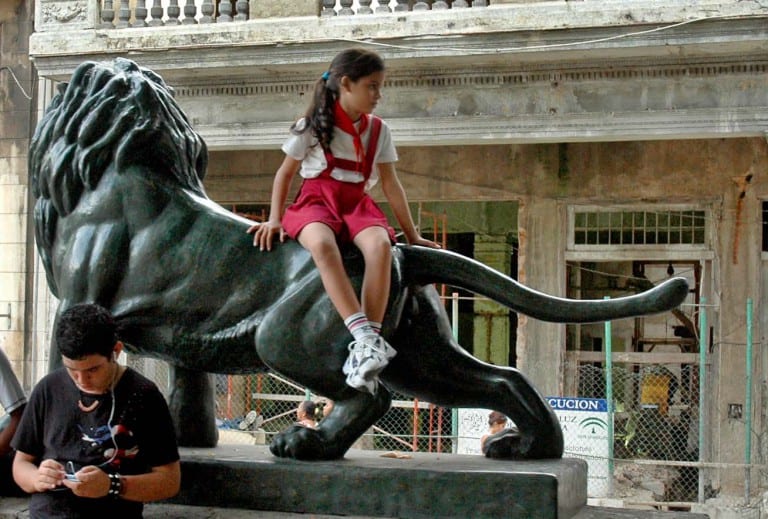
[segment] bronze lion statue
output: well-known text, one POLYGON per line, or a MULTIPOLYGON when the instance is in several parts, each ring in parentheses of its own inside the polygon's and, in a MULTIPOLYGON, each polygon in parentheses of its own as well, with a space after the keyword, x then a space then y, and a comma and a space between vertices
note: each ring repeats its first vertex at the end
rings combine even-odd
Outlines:
MULTIPOLYGON (((375 396, 347 387, 341 367, 347 355, 348 333, 327 297, 310 255, 293 240, 277 245, 269 255, 255 251, 246 229, 253 223, 226 210, 207 198, 202 183, 207 163, 207 147, 173 99, 172 91, 158 75, 124 58, 108 64, 83 62, 54 98, 37 127, 31 144, 30 161, 36 240, 51 292, 60 300, 59 313, 77 303, 92 302, 110 309, 118 321, 129 352, 168 361, 174 374, 169 402, 182 446, 214 446, 217 440, 210 373, 239 374, 273 370, 335 401, 334 411, 315 429, 292 427, 275 436, 270 448, 276 456, 304 459, 342 458, 353 442, 389 409, 392 390, 445 407, 484 407, 506 413, 518 427, 517 435, 507 435, 503 456, 520 459, 559 458, 563 452, 563 436, 554 412, 524 374, 513 368, 489 365, 471 356, 454 340, 447 315, 433 283, 445 283, 486 296, 533 318, 558 323, 592 322, 667 311, 680 305, 689 290, 685 279, 675 278, 646 292, 612 300, 577 301, 553 297, 528 289, 510 278, 475 261, 449 251, 401 245, 394 245, 392 287, 382 333, 399 353, 381 375, 383 386, 375 396)), ((344 260, 357 291, 360 287, 363 263, 359 256, 350 252, 344 260)))

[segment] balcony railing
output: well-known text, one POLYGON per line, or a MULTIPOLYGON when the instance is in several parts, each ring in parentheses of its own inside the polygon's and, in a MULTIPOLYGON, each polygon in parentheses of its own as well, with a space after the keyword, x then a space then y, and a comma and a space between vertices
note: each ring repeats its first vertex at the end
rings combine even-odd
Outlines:
POLYGON ((485 7, 490 3, 486 0, 454 0, 450 1, 434 0, 425 1, 403 0, 382 1, 372 0, 323 0, 321 15, 326 16, 340 15, 340 16, 388 13, 397 12, 452 9, 475 7, 485 7))
MULTIPOLYGON (((101 0, 99 17, 100 21, 100 28, 122 28, 221 23, 237 21, 244 21, 254 18, 249 0, 101 0)), ((292 10, 291 15, 347 16, 422 11, 487 7, 490 0, 326 0, 318 1, 317 8, 312 12, 298 13, 292 10)))

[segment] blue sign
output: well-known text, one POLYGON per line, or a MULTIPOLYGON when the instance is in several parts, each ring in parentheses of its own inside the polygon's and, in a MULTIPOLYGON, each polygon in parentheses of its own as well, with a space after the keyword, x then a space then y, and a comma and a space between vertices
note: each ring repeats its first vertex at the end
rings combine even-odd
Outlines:
POLYGON ((596 412, 608 412, 607 399, 585 398, 551 397, 547 397, 547 401, 554 410, 567 411, 596 412))

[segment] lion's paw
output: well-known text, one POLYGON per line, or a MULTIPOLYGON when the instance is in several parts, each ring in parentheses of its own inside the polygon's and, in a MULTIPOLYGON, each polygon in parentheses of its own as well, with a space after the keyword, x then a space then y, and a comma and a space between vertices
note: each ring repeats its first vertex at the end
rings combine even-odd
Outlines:
POLYGON ((497 459, 525 459, 529 458, 528 454, 532 442, 532 438, 523 436, 516 428, 507 428, 487 438, 483 451, 486 457, 497 459))
POLYGON ((272 454, 279 457, 303 460, 312 460, 325 459, 325 448, 323 439, 318 431, 314 429, 297 425, 289 428, 277 434, 272 441, 270 445, 270 450, 272 454))

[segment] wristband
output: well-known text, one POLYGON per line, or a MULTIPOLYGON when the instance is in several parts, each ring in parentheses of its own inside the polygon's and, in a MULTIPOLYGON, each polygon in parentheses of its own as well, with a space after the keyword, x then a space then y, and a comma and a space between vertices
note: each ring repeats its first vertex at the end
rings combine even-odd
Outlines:
POLYGON ((121 477, 119 473, 109 473, 110 486, 107 495, 112 498, 116 499, 120 496, 123 486, 121 477))

